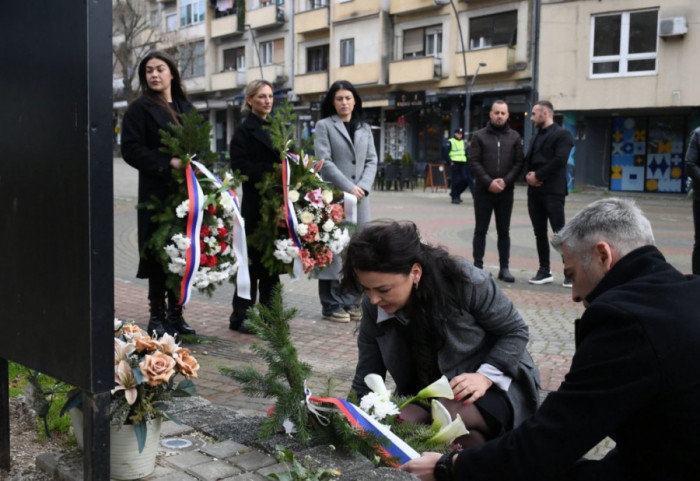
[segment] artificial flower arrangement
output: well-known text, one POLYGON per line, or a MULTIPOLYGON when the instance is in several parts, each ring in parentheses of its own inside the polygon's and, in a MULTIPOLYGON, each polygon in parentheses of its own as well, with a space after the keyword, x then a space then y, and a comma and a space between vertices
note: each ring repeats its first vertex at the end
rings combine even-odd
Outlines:
POLYGON ((194 110, 181 116, 181 125, 169 124, 170 131, 161 130, 162 151, 181 159, 183 164, 181 169, 172 169, 173 188, 165 199, 152 199, 145 207, 154 212, 152 219, 157 226, 146 247, 150 252, 155 254, 166 274, 166 285, 171 291, 180 294, 180 304, 186 303, 192 286, 205 294, 211 295, 215 287, 235 276, 243 259, 247 270, 244 227, 235 192, 237 184, 228 171, 222 180, 211 171, 214 155, 209 149, 211 126, 194 110))
POLYGON ((324 268, 331 264, 335 256, 341 255, 349 243, 352 227, 344 218, 343 194, 321 178, 318 174, 323 162, 317 161, 303 152, 298 156, 290 152, 294 133, 293 128, 295 117, 289 104, 286 103, 275 111, 267 128, 274 147, 281 152, 281 162, 257 184, 261 199, 261 221, 258 230, 250 236, 250 241, 262 249, 262 263, 271 273, 296 275, 324 268))
MULTIPOLYGON (((172 336, 166 333, 160 338, 152 337, 132 322, 125 323, 115 318, 114 355, 114 369, 115 387, 111 390, 110 419, 111 424, 116 426, 133 425, 137 440, 139 452, 143 450, 146 438, 146 422, 161 417, 167 417, 166 402, 175 397, 191 396, 195 394, 195 386, 191 379, 196 378, 199 365, 196 359, 187 348, 181 347, 172 336), (179 375, 185 378, 175 384, 175 378, 179 375)), ((61 414, 81 405, 82 401, 81 391, 77 390, 69 395, 61 414)))

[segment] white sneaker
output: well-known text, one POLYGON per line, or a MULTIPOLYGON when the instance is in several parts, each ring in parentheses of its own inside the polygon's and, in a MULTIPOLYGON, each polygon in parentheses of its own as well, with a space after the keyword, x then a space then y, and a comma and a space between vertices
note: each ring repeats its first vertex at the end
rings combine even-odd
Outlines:
POLYGON ((350 314, 342 309, 329 315, 322 314, 324 320, 332 321, 333 322, 346 323, 350 322, 350 314))
POLYGON ((553 277, 551 271, 548 272, 540 269, 537 272, 536 276, 527 281, 532 284, 540 285, 553 282, 553 277))

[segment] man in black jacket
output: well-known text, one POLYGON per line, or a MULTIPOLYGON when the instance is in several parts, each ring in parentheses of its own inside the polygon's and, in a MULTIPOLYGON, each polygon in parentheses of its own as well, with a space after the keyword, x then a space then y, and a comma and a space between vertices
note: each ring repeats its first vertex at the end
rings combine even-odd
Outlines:
POLYGON ((508 127, 509 112, 507 102, 497 99, 492 105, 489 115, 490 119, 486 127, 475 132, 470 143, 470 156, 469 167, 474 180, 474 195, 475 225, 473 239, 473 251, 474 265, 482 269, 486 242, 486 237, 492 213, 494 213, 498 238, 499 268, 498 279, 511 283, 515 280, 509 269, 510 243, 509 229, 513 205, 515 181, 522 168, 523 160, 522 140, 519 134, 508 127))
POLYGON ((700 275, 700 126, 692 132, 685 157, 685 163, 686 173, 693 183, 693 214, 695 234, 694 239, 694 245, 692 253, 692 270, 693 274, 700 275))
POLYGON ((566 274, 573 279, 572 300, 584 303, 586 310, 575 326, 576 348, 570 370, 557 391, 550 393, 534 415, 504 436, 457 454, 426 453, 403 467, 425 480, 584 480, 615 481, 648 480, 697 480, 700 470, 700 315, 696 300, 700 287, 700 277, 682 274, 667 262, 656 247, 650 223, 633 201, 610 198, 596 201, 579 212, 552 240, 552 246, 563 255, 566 274), (617 444, 602 460, 582 460, 583 456, 607 436, 617 444))
MULTIPOLYGON (((547 222, 551 225, 553 232, 557 232, 565 225, 565 215, 564 210, 565 198, 568 193, 566 177, 566 168, 573 141, 572 134, 554 123, 553 118, 554 112, 552 104, 546 100, 535 103, 532 112, 531 120, 539 130, 533 140, 525 160, 526 178, 528 185, 528 210, 534 231, 539 260, 539 268, 535 276, 528 281, 533 284, 552 283, 553 278, 550 268, 550 257, 547 222)), ((563 287, 571 287, 571 280, 565 277, 563 287)))

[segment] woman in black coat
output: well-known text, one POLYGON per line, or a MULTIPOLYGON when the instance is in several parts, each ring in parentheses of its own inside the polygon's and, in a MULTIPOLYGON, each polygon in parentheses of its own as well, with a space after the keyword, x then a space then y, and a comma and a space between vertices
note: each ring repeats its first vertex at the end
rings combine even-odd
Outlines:
MULTIPOLYGON (((241 212, 245 220, 246 235, 250 236, 257 228, 260 217, 260 194, 254 185, 263 179, 264 174, 274 171, 274 165, 280 163, 280 152, 273 147, 269 133, 263 128, 266 124, 266 120, 273 107, 273 89, 271 84, 264 80, 256 80, 247 85, 244 109, 250 111, 244 121, 236 130, 230 144, 230 155, 232 171, 238 171, 248 178, 242 185, 242 199, 241 212)), ((260 301, 263 305, 269 305, 273 288, 280 282, 278 274, 272 275, 262 264, 261 258, 262 252, 248 243, 249 270, 251 283, 250 290, 250 300, 240 297, 235 293, 232 301, 233 311, 230 317, 230 329, 249 334, 244 325, 247 310, 254 305, 259 289, 260 301)))
MULTIPOLYGON (((139 171, 139 204, 142 205, 155 197, 163 200, 174 187, 171 171, 182 167, 182 160, 160 151, 161 143, 159 129, 167 129, 168 123, 180 124, 179 114, 187 112, 193 108, 182 87, 178 70, 174 61, 163 52, 151 52, 138 65, 141 95, 131 103, 124 116, 122 127, 122 156, 127 163, 139 171)), ((136 277, 149 279, 149 290, 150 316, 147 328, 149 333, 156 332, 160 338, 166 331, 172 334, 194 334, 195 330, 188 325, 182 316, 182 307, 178 305, 178 294, 167 290, 167 318, 166 313, 166 274, 155 253, 145 249, 146 244, 157 228, 151 219, 153 213, 141 206, 138 211, 138 240, 140 259, 136 277)))

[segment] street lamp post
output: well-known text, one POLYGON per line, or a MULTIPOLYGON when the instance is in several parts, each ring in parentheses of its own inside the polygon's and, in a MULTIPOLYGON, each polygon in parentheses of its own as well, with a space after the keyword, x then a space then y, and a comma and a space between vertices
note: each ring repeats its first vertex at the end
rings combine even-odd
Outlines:
POLYGON ((480 61, 472 77, 472 80, 468 90, 465 95, 466 96, 465 103, 465 135, 468 136, 469 134, 469 127, 471 99, 471 93, 480 68, 486 66, 487 64, 480 61))
POLYGON ((262 80, 264 79, 263 68, 260 54, 253 28, 250 24, 245 24, 245 26, 248 30, 250 33, 253 44, 254 47, 256 52, 259 64, 260 74, 260 79, 262 80))

